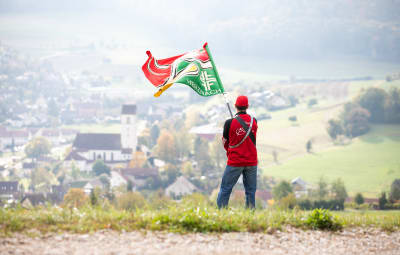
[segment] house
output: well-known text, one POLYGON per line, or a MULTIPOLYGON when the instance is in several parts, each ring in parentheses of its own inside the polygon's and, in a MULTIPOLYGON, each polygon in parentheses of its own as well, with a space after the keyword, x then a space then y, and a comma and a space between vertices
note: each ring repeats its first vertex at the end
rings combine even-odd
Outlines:
POLYGON ((82 171, 92 171, 92 166, 96 160, 101 160, 111 168, 120 165, 127 165, 132 158, 132 152, 136 149, 137 141, 136 129, 137 124, 136 117, 136 105, 122 105, 121 122, 122 126, 120 134, 102 133, 79 133, 77 134, 73 143, 71 152, 67 156, 64 161, 64 166, 70 167, 74 164, 82 171))
POLYGON ((286 98, 276 94, 272 96, 265 102, 267 102, 267 106, 266 104, 268 110, 278 110, 287 108, 291 106, 291 105, 290 101, 286 98))
POLYGON ((46 202, 45 196, 41 193, 28 193, 30 194, 25 194, 20 203, 25 208, 29 208, 41 205, 44 205, 46 202))
POLYGON ((309 184, 299 177, 297 177, 291 181, 291 184, 294 190, 296 198, 303 197, 301 196, 306 196, 308 193, 309 188, 309 184))
POLYGON ((159 178, 159 172, 157 168, 148 168, 139 167, 135 168, 129 168, 121 169, 120 172, 121 176, 122 176, 126 179, 127 183, 130 181, 135 189, 144 187, 146 183, 147 178, 159 178))
POLYGON ((64 186, 60 185, 52 185, 51 188, 51 192, 47 194, 47 197, 50 202, 54 204, 59 204, 63 202, 64 197, 66 193, 66 190, 64 186))
POLYGON ((19 182, 17 181, 0 181, 0 199, 3 198, 7 199, 15 197, 19 194, 19 182))
POLYGON ((223 127, 218 127, 217 128, 216 123, 207 124, 207 125, 198 126, 191 128, 189 131, 190 134, 195 134, 212 142, 217 134, 222 134, 223 129, 221 128, 223 127))
POLYGON ((1 145, 0 149, 10 148, 14 146, 21 146, 26 144, 29 140, 30 136, 28 131, 24 130, 9 130, 2 128, 0 131, 0 145, 1 145))
POLYGON ((185 195, 189 195, 199 190, 196 186, 195 186, 183 176, 181 176, 177 178, 177 179, 174 183, 167 187, 165 191, 166 195, 171 197, 174 198, 179 198, 185 195))
POLYGON ((91 180, 87 182, 83 188, 84 192, 88 195, 95 189, 97 188, 102 189, 104 188, 104 184, 101 182, 99 178, 97 178, 92 180, 91 180))
POLYGON ((110 187, 112 188, 121 186, 122 185, 127 185, 128 182, 126 178, 125 178, 117 171, 111 171, 110 183, 110 187))

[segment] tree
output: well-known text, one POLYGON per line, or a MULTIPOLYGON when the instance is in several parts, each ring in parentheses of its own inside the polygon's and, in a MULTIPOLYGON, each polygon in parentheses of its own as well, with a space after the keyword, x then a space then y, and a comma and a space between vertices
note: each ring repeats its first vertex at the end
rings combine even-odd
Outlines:
POLYGON ((156 144, 160 134, 160 130, 158 125, 156 124, 155 124, 151 127, 150 132, 151 142, 151 146, 154 146, 156 144))
POLYGON ((354 137, 362 135, 368 132, 369 130, 369 126, 368 121, 370 117, 370 113, 365 109, 361 107, 357 104, 351 103, 347 103, 344 107, 344 111, 342 112, 343 124, 345 129, 346 135, 350 137, 354 137))
POLYGON ((51 147, 50 142, 49 144, 48 140, 43 137, 37 137, 32 140, 26 145, 25 150, 27 157, 34 159, 36 159, 43 155, 48 155, 46 154, 50 153, 51 147))
POLYGON ((191 145, 191 141, 192 139, 187 131, 187 130, 182 128, 182 129, 173 133, 174 139, 176 143, 176 157, 179 159, 183 159, 189 156, 190 155, 191 145))
POLYGON ((357 193, 354 199, 354 202, 359 205, 363 204, 364 202, 364 198, 362 194, 361 193, 357 193))
POLYGON ((168 164, 163 172, 161 172, 161 176, 162 182, 163 187, 166 187, 173 183, 177 178, 177 177, 181 175, 178 168, 174 165, 170 164, 168 164))
POLYGON ((101 176, 99 175, 105 174, 110 175, 110 167, 105 164, 102 160, 97 160, 94 165, 93 164, 92 170, 95 174, 97 176, 101 176))
POLYGON ((39 186, 43 187, 41 188, 44 189, 49 189, 51 184, 56 184, 57 182, 55 176, 49 171, 43 167, 40 167, 33 170, 32 169, 31 176, 31 186, 35 188, 35 189, 39 186))
POLYGON ((396 179, 392 182, 389 196, 389 200, 392 202, 396 202, 394 201, 400 200, 400 179, 396 179))
POLYGON ((222 144, 220 136, 216 136, 214 140, 211 144, 211 157, 215 166, 219 169, 222 169, 224 164, 225 161, 226 163, 226 152, 222 144))
POLYGON ((92 206, 94 206, 98 204, 98 198, 94 190, 95 189, 92 189, 90 195, 90 201, 92 206))
POLYGON ((49 115, 54 117, 58 117, 59 113, 59 111, 56 101, 55 102, 54 98, 51 98, 48 104, 48 113, 49 115))
POLYGON ((379 209, 383 210, 385 209, 385 205, 386 205, 388 201, 387 202, 386 193, 384 192, 382 192, 378 202, 379 202, 379 209))
POLYGON ((131 180, 128 180, 127 189, 128 192, 132 192, 133 190, 133 184, 131 180))
POLYGON ((213 166, 211 158, 209 154, 209 148, 208 141, 204 139, 199 136, 197 136, 195 140, 194 147, 194 155, 195 159, 198 163, 198 165, 202 174, 205 175, 212 169, 213 169, 213 166))
POLYGON ((88 198, 87 196, 82 189, 75 188, 71 188, 68 192, 64 197, 64 201, 63 204, 68 207, 73 208, 77 208, 81 207, 87 202, 88 198))
POLYGON ((341 178, 339 178, 331 184, 331 193, 336 200, 344 202, 347 197, 347 191, 345 186, 344 183, 341 178))
POLYGON ((272 153, 274 162, 277 164, 278 164, 278 152, 275 150, 273 150, 272 153))
POLYGON ((318 100, 314 98, 313 98, 309 100, 308 103, 308 107, 310 107, 310 108, 315 105, 318 104, 318 100))
POLYGON ((157 141, 157 147, 156 152, 159 158, 168 162, 175 163, 176 161, 176 145, 175 140, 172 134, 167 130, 163 129, 157 141))
POLYGON ((324 178, 322 177, 320 177, 319 182, 318 180, 316 194, 318 199, 321 200, 325 198, 328 194, 328 185, 324 178))
POLYGON ((312 139, 309 139, 306 144, 306 149, 308 153, 310 153, 312 149, 312 139))
POLYGON ((283 198, 288 196, 290 194, 294 192, 290 183, 286 181, 281 181, 281 182, 274 186, 272 190, 272 193, 275 200, 279 200, 283 198))
POLYGON ((385 100, 386 102, 388 96, 385 90, 384 90, 380 88, 370 87, 372 88, 369 88, 365 91, 358 97, 356 101, 361 107, 367 109, 370 114, 370 121, 376 123, 380 123, 384 122, 384 116, 385 116, 384 112, 385 100))
POLYGON ((340 135, 344 134, 344 131, 342 126, 339 120, 331 119, 328 122, 328 124, 327 131, 329 135, 332 139, 332 140, 336 140, 336 138, 340 135))
POLYGON ((111 183, 109 177, 108 178, 107 174, 104 173, 100 175, 99 178, 99 179, 106 191, 109 191, 111 186, 111 183))

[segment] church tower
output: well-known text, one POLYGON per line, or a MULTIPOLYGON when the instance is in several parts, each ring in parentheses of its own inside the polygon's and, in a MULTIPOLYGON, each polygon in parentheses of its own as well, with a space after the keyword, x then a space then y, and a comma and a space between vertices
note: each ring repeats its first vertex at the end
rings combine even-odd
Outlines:
POLYGON ((137 128, 136 109, 136 105, 132 104, 127 104, 122 106, 121 119, 121 128, 122 126, 121 135, 121 142, 122 148, 130 148, 133 150, 131 151, 136 151, 137 141, 137 128))

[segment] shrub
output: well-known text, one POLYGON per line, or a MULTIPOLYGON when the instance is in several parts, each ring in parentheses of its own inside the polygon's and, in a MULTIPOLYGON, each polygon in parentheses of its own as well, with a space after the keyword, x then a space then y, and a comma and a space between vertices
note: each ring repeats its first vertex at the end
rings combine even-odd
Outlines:
POLYGON ((314 98, 313 98, 309 100, 308 103, 308 107, 312 107, 314 105, 318 104, 318 100, 314 98))
POLYGON ((309 210, 313 209, 313 205, 311 201, 312 200, 306 199, 298 201, 298 204, 301 209, 305 210, 309 210))
POLYGON ((290 183, 286 181, 281 181, 280 183, 273 187, 272 193, 275 200, 279 200, 287 196, 291 193, 293 193, 293 191, 292 187, 290 183))
POLYGON ((386 193, 384 192, 382 192, 380 197, 379 200, 379 209, 383 210, 385 209, 385 205, 386 205, 388 201, 387 202, 386 193))
POLYGON ((292 193, 291 193, 286 196, 287 197, 282 198, 279 202, 280 207, 283 209, 293 209, 297 204, 296 198, 294 194, 292 193))
POLYGON ((354 202, 359 205, 363 204, 364 203, 364 199, 361 193, 357 193, 354 199, 354 202))
POLYGON ((308 216, 305 223, 310 227, 313 229, 330 230, 336 231, 342 228, 341 224, 333 217, 329 211, 330 210, 320 209, 314 209, 308 216))
POLYGON ((138 208, 143 208, 146 203, 144 198, 140 193, 136 192, 128 192, 124 194, 123 194, 117 198, 117 207, 120 209, 130 210, 134 210, 138 208))
POLYGON ((294 116, 290 116, 289 119, 288 117, 289 121, 296 122, 297 120, 297 116, 296 115, 292 115, 294 116))

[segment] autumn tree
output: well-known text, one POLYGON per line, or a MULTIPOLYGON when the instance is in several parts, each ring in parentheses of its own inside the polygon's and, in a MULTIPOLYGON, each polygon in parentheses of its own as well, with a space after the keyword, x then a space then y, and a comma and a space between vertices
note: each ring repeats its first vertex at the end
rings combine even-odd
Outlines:
POLYGON ((63 201, 64 206, 66 206, 72 208, 77 208, 81 207, 87 202, 88 198, 84 191, 81 189, 75 188, 71 188, 68 192, 64 197, 64 203, 63 201))
POLYGON ((36 159, 43 155, 46 155, 50 153, 51 147, 51 146, 48 140, 43 137, 38 137, 33 139, 26 145, 25 149, 25 153, 29 158, 36 159))
POLYGON ((175 140, 173 136, 170 132, 166 130, 162 130, 160 135, 157 141, 157 147, 156 152, 159 158, 168 162, 174 163, 177 160, 176 155, 176 145, 175 140))

